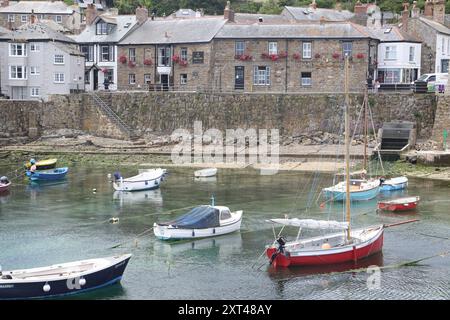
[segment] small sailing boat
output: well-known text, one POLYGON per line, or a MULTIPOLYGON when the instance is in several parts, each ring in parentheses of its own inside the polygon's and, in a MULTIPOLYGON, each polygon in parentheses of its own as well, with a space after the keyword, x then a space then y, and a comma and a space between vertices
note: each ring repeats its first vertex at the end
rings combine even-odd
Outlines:
POLYGON ((346 175, 345 184, 345 196, 346 218, 346 222, 328 221, 320 221, 309 219, 269 219, 270 222, 284 225, 295 226, 299 228, 297 238, 293 241, 288 241, 283 237, 276 238, 276 243, 266 247, 266 254, 271 264, 275 267, 280 267, 314 265, 325 265, 341 263, 360 260, 370 256, 382 250, 383 243, 384 225, 377 225, 355 229, 351 229, 350 208, 351 198, 349 136, 350 138, 348 83, 349 59, 347 55, 345 59, 345 162, 345 171, 346 175), (340 232, 299 240, 302 228, 340 230, 340 232))
POLYGON ((118 256, 78 261, 37 268, 19 270, 5 271, 0 270, 0 299, 21 299, 44 298, 82 293, 110 285, 120 281, 131 256, 131 253, 118 256))
POLYGON ((63 167, 61 168, 52 169, 48 170, 30 171, 28 170, 26 174, 32 182, 33 181, 50 181, 64 179, 68 171, 68 167, 63 167))
POLYGON ((216 206, 214 203, 214 198, 213 196, 211 205, 203 205, 195 207, 187 213, 176 219, 171 221, 159 223, 154 223, 154 233, 156 237, 162 240, 169 240, 186 239, 210 237, 231 233, 240 229, 243 211, 242 210, 231 212, 229 208, 225 206, 216 206))
POLYGON ((133 191, 150 190, 159 188, 162 181, 166 172, 166 170, 159 168, 155 169, 150 169, 144 172, 132 177, 124 179, 117 171, 114 175, 115 177, 115 181, 113 184, 114 189, 117 191, 133 191))
POLYGON ((420 200, 420 196, 414 196, 412 197, 404 197, 391 200, 383 201, 379 201, 378 204, 378 209, 382 210, 391 211, 401 211, 412 210, 416 209, 417 206, 420 200))

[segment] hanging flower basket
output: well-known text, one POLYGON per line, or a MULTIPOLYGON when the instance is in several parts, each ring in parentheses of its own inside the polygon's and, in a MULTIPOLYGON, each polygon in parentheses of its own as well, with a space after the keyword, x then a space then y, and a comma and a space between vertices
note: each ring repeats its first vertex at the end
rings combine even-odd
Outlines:
POLYGON ((298 53, 294 53, 293 55, 293 59, 298 61, 299 59, 300 61, 301 55, 298 53))
POLYGON ((179 65, 185 67, 189 64, 188 63, 187 60, 179 60, 179 65))
POLYGON ((172 61, 176 63, 177 63, 181 60, 180 59, 179 55, 173 55, 172 57, 172 61))
POLYGON ((101 68, 102 73, 106 74, 108 71, 108 69, 107 68, 103 68, 102 70, 101 68))
POLYGON ((236 55, 235 58, 236 60, 247 61, 251 60, 254 58, 250 55, 246 54, 241 54, 243 55, 236 55))
POLYGON ((136 65, 136 63, 130 60, 128 63, 128 66, 131 67, 135 67, 136 65))
POLYGON ((322 56, 318 53, 316 53, 314 57, 317 59, 318 59, 322 56))
POLYGON ((363 53, 359 53, 355 56, 359 59, 364 59, 364 54, 363 53))
POLYGON ((119 62, 123 64, 127 63, 127 57, 125 55, 121 55, 119 58, 119 62))
POLYGON ((147 58, 146 60, 145 58, 143 63, 145 63, 143 64, 149 66, 153 64, 153 63, 152 59, 147 58))
POLYGON ((333 53, 332 57, 335 59, 339 59, 340 55, 339 53, 333 53))

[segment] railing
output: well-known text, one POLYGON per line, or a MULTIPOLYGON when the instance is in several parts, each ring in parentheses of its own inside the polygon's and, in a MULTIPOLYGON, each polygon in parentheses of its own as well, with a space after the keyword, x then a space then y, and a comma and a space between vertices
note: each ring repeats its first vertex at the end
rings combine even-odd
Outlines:
POLYGON ((130 139, 134 138, 135 136, 134 132, 109 106, 109 105, 102 100, 98 95, 93 92, 89 92, 89 95, 104 114, 124 132, 127 134, 130 139))

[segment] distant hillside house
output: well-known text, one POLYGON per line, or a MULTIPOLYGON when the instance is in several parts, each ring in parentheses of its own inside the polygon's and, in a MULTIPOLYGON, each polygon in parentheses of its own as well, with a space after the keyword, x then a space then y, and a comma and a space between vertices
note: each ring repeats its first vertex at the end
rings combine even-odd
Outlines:
POLYGON ((7 0, 3 0, 0 9, 0 25, 11 30, 15 30, 22 25, 30 22, 30 18, 32 13, 36 16, 37 20, 52 20, 56 23, 61 25, 69 31, 75 33, 79 33, 81 26, 81 17, 79 11, 78 6, 70 6, 62 1, 22 1, 11 3, 7 0))
POLYGON ((0 33, 1 79, 1 94, 12 99, 32 99, 47 100, 50 94, 67 94, 84 90, 84 57, 73 40, 64 35, 53 30, 45 24, 34 22, 33 18, 30 22, 21 26, 17 30, 0 33))

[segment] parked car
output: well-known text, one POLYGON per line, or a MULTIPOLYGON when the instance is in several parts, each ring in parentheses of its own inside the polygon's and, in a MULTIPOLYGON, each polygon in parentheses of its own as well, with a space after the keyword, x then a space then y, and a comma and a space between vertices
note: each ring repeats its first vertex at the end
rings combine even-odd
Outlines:
POLYGON ((415 92, 438 92, 443 93, 447 85, 448 79, 448 73, 430 73, 428 74, 424 74, 415 81, 413 83, 413 88, 415 92))

